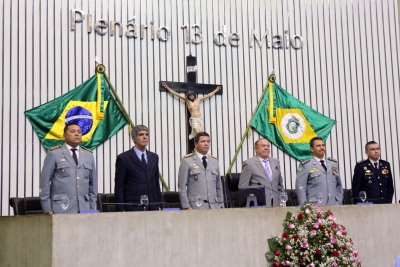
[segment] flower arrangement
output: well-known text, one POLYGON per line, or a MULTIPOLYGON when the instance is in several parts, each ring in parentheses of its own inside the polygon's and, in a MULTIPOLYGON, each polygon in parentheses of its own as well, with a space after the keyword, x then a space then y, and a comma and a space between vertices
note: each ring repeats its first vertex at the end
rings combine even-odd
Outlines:
POLYGON ((287 214, 283 224, 284 228, 284 232, 280 235, 268 240, 270 250, 265 255, 272 267, 291 266, 321 267, 362 266, 358 258, 358 252, 354 247, 351 238, 347 236, 346 228, 336 218, 330 210, 326 212, 319 206, 314 206, 310 203, 307 203, 299 209, 298 215, 293 215, 289 211, 287 214))

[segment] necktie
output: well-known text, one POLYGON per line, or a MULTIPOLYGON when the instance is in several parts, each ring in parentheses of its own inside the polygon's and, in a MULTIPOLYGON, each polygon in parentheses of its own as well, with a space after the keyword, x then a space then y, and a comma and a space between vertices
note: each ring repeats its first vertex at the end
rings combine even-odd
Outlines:
POLYGON ((378 170, 378 166, 376 165, 379 163, 375 162, 374 165, 376 170, 378 170))
POLYGON ((141 160, 142 165, 145 167, 147 167, 147 164, 144 153, 142 153, 141 160))
POLYGON ((203 165, 206 170, 207 167, 207 159, 206 161, 207 157, 208 156, 203 156, 202 159, 203 165))
POLYGON ((324 169, 326 173, 327 172, 327 168, 324 162, 324 160, 320 160, 321 165, 324 169))
POLYGON ((78 159, 76 154, 76 150, 78 149, 73 148, 71 149, 72 153, 72 156, 76 164, 77 166, 78 164, 78 159))
MULTIPOLYGON (((272 176, 270 168, 269 169, 268 159, 263 160, 264 163, 264 167, 266 171, 267 175, 271 182, 272 182, 272 176)), ((271 190, 270 194, 271 200, 273 197, 273 193, 271 190)))

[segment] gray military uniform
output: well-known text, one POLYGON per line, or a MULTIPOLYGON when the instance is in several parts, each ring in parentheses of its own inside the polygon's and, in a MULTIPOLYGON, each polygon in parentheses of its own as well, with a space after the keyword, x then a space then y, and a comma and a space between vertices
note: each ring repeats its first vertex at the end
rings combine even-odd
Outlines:
POLYGON ((340 176, 337 161, 328 157, 325 163, 327 170, 326 172, 319 162, 313 157, 302 162, 297 169, 296 186, 296 191, 300 206, 307 201, 318 205, 317 199, 317 195, 320 191, 324 197, 321 205, 341 205, 343 200, 343 190, 340 176))
POLYGON ((191 153, 182 158, 179 170, 178 179, 178 185, 181 205, 184 210, 190 207, 193 209, 206 209, 223 207, 223 195, 221 187, 219 164, 217 160, 212 155, 207 155, 208 158, 207 169, 204 168, 202 161, 197 155, 196 153, 191 153), (203 201, 199 208, 196 204, 196 196, 199 195, 203 201), (204 202, 205 199, 208 203, 204 202))
POLYGON ((77 166, 70 152, 65 143, 64 145, 54 147, 48 150, 43 166, 40 178, 40 196, 42 208, 45 213, 51 212, 58 213, 77 213, 81 210, 96 209, 97 185, 97 172, 95 166, 94 158, 92 152, 82 147, 79 147, 78 165, 77 166), (61 197, 66 195, 69 199, 69 206, 65 211, 61 206, 61 197))
POLYGON ((274 207, 279 207, 280 203, 279 195, 277 192, 285 192, 283 184, 283 180, 281 175, 280 166, 279 160, 275 158, 270 157, 268 158, 270 165, 272 177, 272 182, 269 178, 265 169, 258 156, 254 157, 244 161, 238 187, 241 188, 246 188, 254 186, 261 186, 258 183, 266 187, 266 206, 271 208, 271 195, 273 195, 273 203, 274 207), (271 188, 275 192, 271 192, 271 188))

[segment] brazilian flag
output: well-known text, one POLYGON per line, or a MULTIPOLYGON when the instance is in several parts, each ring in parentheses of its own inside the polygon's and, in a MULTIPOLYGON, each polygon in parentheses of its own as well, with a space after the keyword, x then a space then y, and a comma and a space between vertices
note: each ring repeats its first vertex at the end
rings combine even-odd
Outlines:
POLYGON ((63 131, 66 124, 77 123, 80 127, 82 131, 82 145, 92 150, 110 138, 130 121, 124 114, 114 99, 112 95, 104 73, 105 69, 104 65, 98 65, 96 69, 96 74, 86 81, 74 89, 51 101, 27 111, 25 113, 46 150, 53 146, 64 143, 63 131))
POLYGON ((309 143, 313 137, 318 136, 322 138, 325 142, 336 121, 329 118, 320 113, 298 100, 281 87, 275 81, 275 75, 271 75, 265 90, 261 101, 250 124, 255 129, 279 148, 293 157, 300 161, 304 160, 312 156, 309 143))

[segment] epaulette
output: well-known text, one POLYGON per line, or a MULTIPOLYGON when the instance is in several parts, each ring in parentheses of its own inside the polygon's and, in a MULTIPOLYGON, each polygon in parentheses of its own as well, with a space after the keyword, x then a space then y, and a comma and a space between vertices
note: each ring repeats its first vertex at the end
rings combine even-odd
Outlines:
POLYGON ((310 159, 307 159, 303 161, 300 163, 300 165, 304 165, 308 163, 309 161, 310 163, 310 159))
POLYGON ((362 161, 358 161, 357 163, 361 163, 365 160, 360 160, 362 161))
POLYGON ((92 150, 89 149, 83 146, 81 146, 83 149, 87 151, 92 153, 92 150))
POLYGON ((215 159, 216 159, 218 158, 210 154, 210 158, 211 157, 215 159))
POLYGON ((54 146, 48 149, 48 151, 52 151, 61 147, 63 145, 57 145, 55 146, 54 146))
POLYGON ((193 152, 191 153, 190 153, 184 156, 184 158, 187 158, 193 156, 193 152))
POLYGON ((337 163, 337 160, 329 157, 327 159, 329 160, 337 163))

